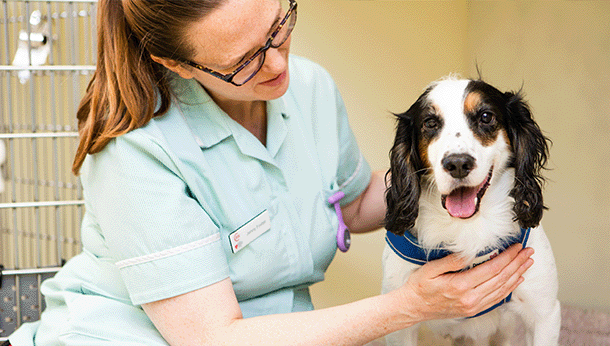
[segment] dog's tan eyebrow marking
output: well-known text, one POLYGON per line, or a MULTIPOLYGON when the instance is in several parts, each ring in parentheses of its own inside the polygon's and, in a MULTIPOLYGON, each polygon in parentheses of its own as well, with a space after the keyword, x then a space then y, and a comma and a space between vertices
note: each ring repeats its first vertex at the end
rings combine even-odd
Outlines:
POLYGON ((433 103, 428 106, 428 107, 431 113, 440 116, 442 113, 441 109, 437 104, 433 103))
POLYGON ((482 95, 478 92, 471 92, 466 95, 464 102, 464 113, 467 114, 475 113, 482 101, 482 95))

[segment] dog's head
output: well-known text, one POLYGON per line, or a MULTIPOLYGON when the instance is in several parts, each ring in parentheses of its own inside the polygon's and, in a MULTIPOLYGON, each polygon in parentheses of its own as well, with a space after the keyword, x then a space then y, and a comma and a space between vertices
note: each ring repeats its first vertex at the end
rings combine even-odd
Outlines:
POLYGON ((510 194, 514 199, 513 212, 521 227, 534 227, 539 224, 544 208, 542 194, 543 178, 540 171, 546 163, 548 152, 548 139, 541 133, 520 93, 502 92, 481 80, 460 80, 449 78, 432 84, 405 113, 399 114, 395 141, 390 153, 390 185, 386 192, 387 207, 386 228, 399 236, 414 226, 419 210, 419 200, 422 189, 437 188, 441 196, 439 201, 451 217, 467 219, 477 214, 494 173, 503 172, 508 168, 514 168, 515 182, 510 194))

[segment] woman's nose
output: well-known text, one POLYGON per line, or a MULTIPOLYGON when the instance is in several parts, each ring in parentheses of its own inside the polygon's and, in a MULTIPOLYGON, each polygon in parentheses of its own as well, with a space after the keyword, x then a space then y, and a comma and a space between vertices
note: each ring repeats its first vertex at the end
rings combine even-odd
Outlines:
POLYGON ((275 73, 281 73, 286 69, 287 65, 288 55, 287 50, 285 47, 286 43, 278 48, 271 48, 265 53, 266 55, 263 67, 262 67, 266 72, 275 73))

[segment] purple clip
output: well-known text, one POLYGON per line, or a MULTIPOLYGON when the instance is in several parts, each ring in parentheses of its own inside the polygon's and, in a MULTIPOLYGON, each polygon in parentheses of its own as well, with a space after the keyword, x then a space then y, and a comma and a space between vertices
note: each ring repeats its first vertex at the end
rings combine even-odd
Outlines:
POLYGON ((351 242, 350 232, 344 222, 339 202, 345 195, 342 191, 338 191, 329 198, 328 203, 333 204, 338 218, 338 229, 336 237, 338 249, 345 253, 350 248, 351 242))

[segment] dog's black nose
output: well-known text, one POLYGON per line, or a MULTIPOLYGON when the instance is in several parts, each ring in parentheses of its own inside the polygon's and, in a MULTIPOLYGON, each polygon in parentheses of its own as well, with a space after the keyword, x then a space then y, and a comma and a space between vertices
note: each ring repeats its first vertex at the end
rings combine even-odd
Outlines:
POLYGON ((454 178, 460 179, 466 177, 475 166, 475 159, 471 155, 465 154, 452 154, 445 157, 441 162, 445 170, 454 178))

